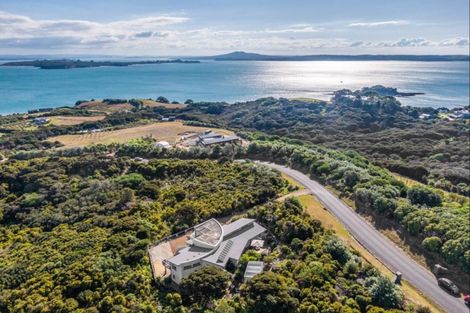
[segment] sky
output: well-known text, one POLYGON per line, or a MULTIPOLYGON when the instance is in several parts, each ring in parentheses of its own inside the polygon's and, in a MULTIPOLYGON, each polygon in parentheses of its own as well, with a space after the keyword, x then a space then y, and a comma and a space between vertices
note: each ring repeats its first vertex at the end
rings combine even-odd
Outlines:
POLYGON ((290 55, 311 54, 469 54, 469 0, 304 0, 279 1, 275 0, 170 0, 166 1, 154 0, 0 0, 0 54, 43 54, 149 56, 184 56, 213 55, 237 51, 290 55))

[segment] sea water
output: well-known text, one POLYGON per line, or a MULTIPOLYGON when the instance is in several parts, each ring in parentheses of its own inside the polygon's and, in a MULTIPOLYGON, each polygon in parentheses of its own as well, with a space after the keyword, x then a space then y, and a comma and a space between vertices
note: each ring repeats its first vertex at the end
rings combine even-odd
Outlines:
POLYGON ((425 94, 398 99, 405 105, 440 107, 453 107, 469 105, 469 62, 422 62, 400 61, 304 61, 300 62, 288 61, 202 61, 198 64, 179 64, 137 65, 126 67, 105 67, 74 69, 44 70, 30 67, 0 67, 0 114, 23 112, 31 109, 72 105, 78 100, 86 99, 121 98, 155 98, 162 95, 173 101, 184 101, 189 98, 198 101, 220 101, 233 102, 251 100, 267 96, 293 98, 299 97, 328 99, 333 91, 345 88, 355 90, 365 86, 380 85, 395 87, 404 92, 421 92, 425 94))

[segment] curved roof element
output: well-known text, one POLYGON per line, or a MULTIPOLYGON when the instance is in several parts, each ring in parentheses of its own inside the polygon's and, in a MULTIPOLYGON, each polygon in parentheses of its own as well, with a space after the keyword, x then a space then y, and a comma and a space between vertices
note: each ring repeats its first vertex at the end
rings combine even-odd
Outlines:
POLYGON ((191 235, 191 240, 194 245, 205 248, 214 248, 219 245, 223 238, 224 232, 222 227, 220 223, 216 219, 212 218, 212 219, 206 221, 194 227, 194 231, 191 235))

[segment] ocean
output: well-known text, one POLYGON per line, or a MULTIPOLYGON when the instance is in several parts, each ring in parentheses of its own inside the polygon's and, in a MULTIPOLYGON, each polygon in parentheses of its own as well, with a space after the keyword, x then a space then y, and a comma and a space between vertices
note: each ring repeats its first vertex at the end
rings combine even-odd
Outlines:
POLYGON ((328 99, 333 91, 345 88, 355 90, 362 87, 380 84, 389 87, 394 87, 403 92, 423 92, 424 95, 403 98, 399 98, 403 105, 439 107, 453 107, 469 105, 470 90, 469 83, 469 62, 422 62, 400 61, 305 61, 301 62, 289 61, 203 61, 199 64, 179 64, 137 65, 126 67, 108 67, 55 70, 44 70, 28 67, 0 67, 0 114, 20 113, 32 109, 73 105, 75 101, 84 99, 123 98, 155 98, 162 95, 173 101, 184 101, 189 98, 198 101, 220 101, 233 102, 251 100, 267 96, 293 98, 302 97, 328 99))

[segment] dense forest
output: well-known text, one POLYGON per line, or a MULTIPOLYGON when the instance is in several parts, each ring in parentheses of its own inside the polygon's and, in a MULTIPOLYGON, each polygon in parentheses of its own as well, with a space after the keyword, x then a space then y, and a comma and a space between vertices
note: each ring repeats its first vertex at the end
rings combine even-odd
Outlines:
POLYGON ((117 156, 109 155, 103 147, 68 155, 58 153, 24 160, 10 160, 0 165, 0 312, 177 312, 198 311, 209 307, 205 312, 340 312, 412 312, 427 309, 405 306, 401 291, 316 221, 303 214, 303 209, 296 200, 288 200, 283 203, 271 201, 287 184, 276 172, 250 163, 230 162, 224 156, 224 151, 207 151, 208 156, 218 160, 191 159, 190 152, 182 153, 180 158, 154 158, 145 163, 126 156, 145 148, 148 154, 165 154, 161 151, 150 151, 143 140, 117 147, 117 156), (234 297, 222 298, 230 282, 228 273, 209 268, 189 276, 179 292, 166 288, 163 282, 156 284, 152 279, 146 249, 150 242, 211 217, 223 216, 251 208, 247 216, 258 218, 280 242, 278 248, 264 257, 250 249, 242 258, 242 266, 249 260, 263 259, 272 269, 240 287, 234 297), (198 285, 200 292, 194 290, 194 281, 208 281, 204 277, 212 279, 213 284, 198 285))
POLYGON ((353 200, 358 211, 368 216, 372 215, 379 219, 388 220, 395 224, 402 234, 416 239, 418 252, 433 256, 433 262, 438 262, 448 266, 465 288, 465 280, 469 277, 462 274, 469 271, 470 260, 470 243, 468 239, 470 204, 468 197, 446 192, 440 189, 419 185, 408 186, 403 182, 395 178, 388 170, 378 167, 359 154, 351 151, 346 153, 311 144, 300 143, 294 140, 282 140, 263 135, 250 137, 251 143, 246 147, 232 146, 218 147, 211 149, 194 147, 188 151, 176 149, 168 150, 157 148, 148 140, 138 140, 126 145, 114 145, 89 148, 93 151, 97 149, 101 151, 112 151, 121 156, 157 158, 175 157, 185 159, 232 159, 245 158, 271 161, 297 169, 332 187, 345 197, 353 200))
POLYGON ((284 185, 283 180, 273 172, 249 165, 202 160, 183 160, 171 159, 155 160, 145 164, 138 163, 128 158, 115 158, 91 154, 78 157, 62 157, 36 158, 25 161, 10 161, 0 165, 0 292, 0 312, 86 312, 78 310, 88 308, 87 312, 142 311, 155 312, 160 291, 152 283, 146 248, 151 241, 211 217, 221 216, 265 202, 275 196, 284 185))
POLYGON ((295 100, 268 98, 232 104, 220 103, 191 103, 185 111, 185 117, 241 130, 256 130, 275 135, 299 139, 337 149, 358 151, 376 164, 413 179, 450 191, 468 195, 470 180, 470 130, 468 120, 460 120, 448 121, 439 111, 449 111, 445 109, 418 108, 402 106, 398 100, 391 96, 380 96, 367 88, 360 91, 352 92, 348 90, 337 91, 330 102, 305 100, 301 99, 295 100), (428 119, 419 118, 424 116, 428 119))

